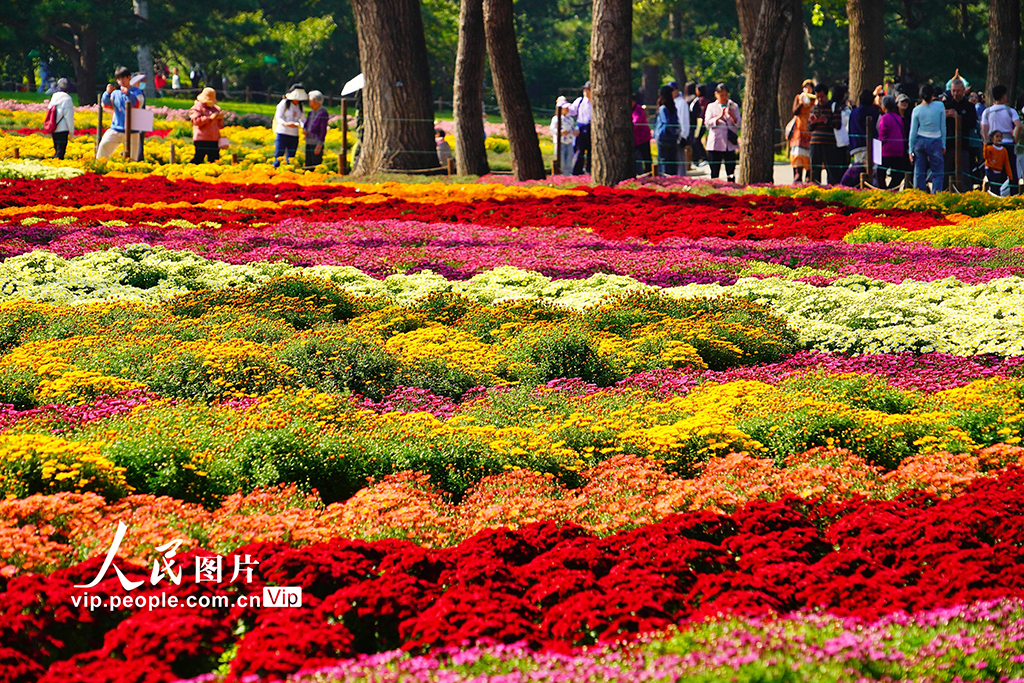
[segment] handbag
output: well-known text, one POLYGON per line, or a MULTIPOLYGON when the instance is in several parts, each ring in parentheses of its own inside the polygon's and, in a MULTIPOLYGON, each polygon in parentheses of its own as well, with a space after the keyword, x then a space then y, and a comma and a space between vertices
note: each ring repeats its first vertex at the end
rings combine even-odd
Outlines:
POLYGON ((727 139, 729 143, 734 145, 738 145, 739 141, 737 132, 731 129, 727 130, 727 139))
POLYGON ((58 124, 57 113, 57 107, 50 107, 47 111, 42 130, 46 134, 53 134, 55 131, 58 124))
POLYGON ((218 141, 218 149, 225 149, 230 146, 231 142, 227 137, 221 136, 218 141))

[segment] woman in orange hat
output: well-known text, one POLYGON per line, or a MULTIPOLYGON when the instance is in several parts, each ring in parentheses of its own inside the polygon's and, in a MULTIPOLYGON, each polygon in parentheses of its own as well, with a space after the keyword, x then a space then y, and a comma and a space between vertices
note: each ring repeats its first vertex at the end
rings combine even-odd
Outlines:
POLYGON ((224 121, 224 114, 217 104, 216 99, 216 92, 213 88, 207 87, 201 91, 189 112, 189 116, 193 126, 193 141, 195 152, 192 163, 215 162, 219 159, 219 142, 224 121))

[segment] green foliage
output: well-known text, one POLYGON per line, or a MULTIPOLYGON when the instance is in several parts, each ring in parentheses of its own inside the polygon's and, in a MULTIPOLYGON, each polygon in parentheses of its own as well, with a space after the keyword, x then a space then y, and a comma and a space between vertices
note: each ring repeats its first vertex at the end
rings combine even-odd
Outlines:
POLYGON ((383 345, 371 336, 359 334, 343 329, 291 341, 284 346, 277 355, 284 365, 294 370, 300 384, 329 392, 351 391, 378 401, 395 388, 396 375, 399 369, 398 362, 384 350, 383 345))
POLYGON ((479 385, 480 381, 468 372, 452 365, 441 359, 427 359, 418 361, 413 365, 402 370, 401 384, 426 389, 437 395, 456 399, 462 396, 471 389, 479 385))
POLYGON ((594 339, 582 327, 560 326, 527 327, 515 335, 509 344, 509 358, 513 366, 524 368, 521 379, 534 383, 541 383, 560 378, 577 378, 601 386, 608 386, 622 378, 605 358, 599 357, 594 339))
POLYGON ((35 393, 42 381, 42 377, 31 370, 22 370, 14 368, 2 368, 0 372, 0 404, 12 404, 16 410, 24 410, 36 407, 38 403, 35 397, 35 393))
POLYGON ((860 244, 874 242, 888 242, 896 240, 908 233, 904 228, 888 226, 876 223, 864 223, 843 237, 844 241, 851 244, 860 244))
POLYGON ((813 395, 822 399, 839 401, 861 409, 874 410, 890 414, 905 414, 921 407, 924 403, 924 396, 916 392, 902 391, 891 386, 882 378, 872 375, 850 373, 845 375, 832 375, 822 372, 813 372, 792 377, 783 382, 780 386, 813 395))

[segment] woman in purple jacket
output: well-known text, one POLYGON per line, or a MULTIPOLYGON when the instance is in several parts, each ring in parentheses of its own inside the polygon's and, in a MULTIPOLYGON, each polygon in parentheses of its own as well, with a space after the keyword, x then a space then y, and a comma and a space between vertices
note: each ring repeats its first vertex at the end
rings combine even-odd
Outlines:
POLYGON ((633 104, 632 116, 634 136, 634 151, 636 162, 636 175, 641 176, 650 173, 652 164, 651 145, 652 135, 646 112, 643 106, 642 94, 638 92, 633 94, 632 98, 633 104))
POLYGON ((892 96, 884 96, 882 100, 883 115, 879 118, 878 129, 878 136, 881 143, 881 163, 878 169, 878 175, 877 184, 879 188, 892 189, 898 187, 903 180, 907 169, 905 163, 907 152, 907 142, 904 130, 903 120, 898 111, 896 99, 892 96), (889 180, 887 185, 885 178, 887 170, 889 174, 889 180))

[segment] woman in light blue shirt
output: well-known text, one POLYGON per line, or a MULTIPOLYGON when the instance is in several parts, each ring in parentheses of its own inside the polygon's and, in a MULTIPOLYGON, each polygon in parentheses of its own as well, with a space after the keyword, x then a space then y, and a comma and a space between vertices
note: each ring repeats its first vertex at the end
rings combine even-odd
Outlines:
POLYGON ((920 89, 921 103, 915 107, 912 113, 909 144, 910 158, 914 165, 914 188, 926 191, 928 171, 931 171, 931 183, 932 193, 941 192, 944 187, 944 159, 946 135, 946 123, 945 108, 942 103, 933 99, 934 91, 931 85, 925 84, 920 89))
POLYGON ((657 143, 660 175, 679 175, 679 150, 678 143, 681 129, 679 116, 674 101, 674 89, 667 85, 661 88, 658 101, 659 107, 654 129, 654 133, 657 143))

